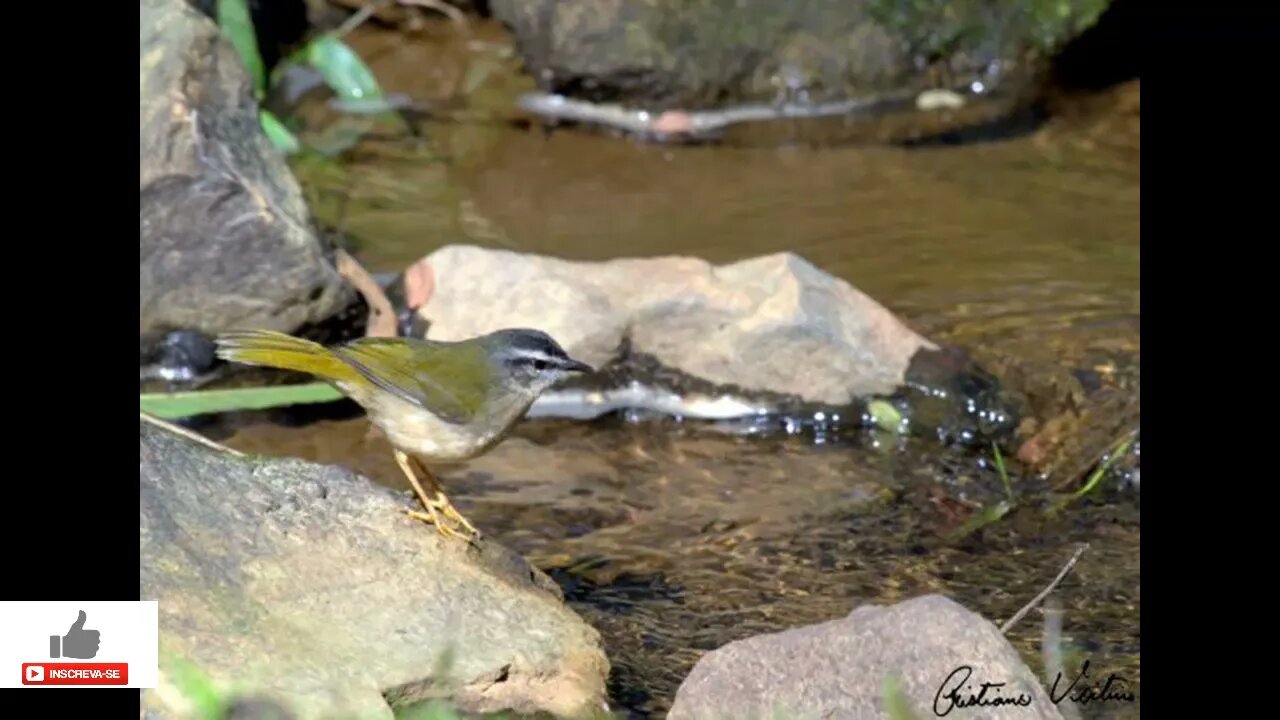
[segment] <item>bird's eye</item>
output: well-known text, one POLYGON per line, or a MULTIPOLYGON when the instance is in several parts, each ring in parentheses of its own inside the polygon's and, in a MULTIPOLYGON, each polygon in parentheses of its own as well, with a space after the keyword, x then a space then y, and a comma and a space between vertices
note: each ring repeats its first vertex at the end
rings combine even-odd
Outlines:
POLYGON ((533 367, 538 371, 545 371, 549 366, 549 362, 540 359, 533 362, 533 367))

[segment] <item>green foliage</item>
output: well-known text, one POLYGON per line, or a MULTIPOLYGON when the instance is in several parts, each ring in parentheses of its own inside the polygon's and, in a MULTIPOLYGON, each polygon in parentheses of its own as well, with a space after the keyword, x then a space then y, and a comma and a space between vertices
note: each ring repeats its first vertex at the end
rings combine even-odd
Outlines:
POLYGON ((955 542, 968 536, 982 528, 996 523, 1008 514, 1014 507, 1014 503, 1008 500, 1002 500, 994 505, 987 506, 980 512, 976 512, 964 523, 960 527, 948 534, 946 538, 948 542, 955 542))
POLYGON ((247 0, 218 0, 217 5, 218 23, 226 37, 236 50, 253 80, 255 96, 260 99, 266 91, 266 74, 259 50, 254 27, 248 6, 247 0))
POLYGON ((173 684, 192 706, 194 718, 198 720, 220 720, 224 711, 224 699, 211 680, 195 665, 182 658, 167 658, 168 671, 171 675, 173 684))
POLYGON ((1027 13, 1030 21, 1030 36, 1038 50, 1047 51, 1059 46, 1066 40, 1084 31, 1094 24, 1108 5, 1109 0, 1025 0, 1027 13))
POLYGON ((1017 502, 1003 457, 998 445, 992 443, 994 463, 1003 486, 1005 498, 997 503, 985 507, 979 512, 974 513, 968 520, 947 536, 948 541, 953 542, 961 539, 983 528, 999 521, 1017 507, 1017 502))
POLYGON ((343 395, 326 383, 309 383, 302 384, 255 388, 246 388, 168 393, 140 394, 140 410, 165 419, 175 419, 231 411, 261 409, 291 405, 330 402, 342 399, 343 395))
POLYGON ((867 410, 872 419, 875 426, 883 430, 896 433, 902 432, 902 413, 892 404, 884 400, 877 399, 869 402, 867 406, 867 410))
POLYGON ((1135 438, 1134 434, 1129 434, 1116 444, 1105 457, 1104 461, 1099 464, 1080 489, 1056 503, 1049 509, 1048 514, 1054 515, 1060 512, 1072 503, 1087 496, 1096 490, 1102 479, 1110 468, 1127 453, 1135 438))
POLYGON ((332 35, 322 35, 308 44, 305 54, 308 62, 321 73, 330 89, 344 101, 385 102, 384 95, 371 70, 347 44, 332 35))
POLYGON ((912 53, 924 58, 937 57, 944 58, 954 53, 979 47, 987 43, 1006 45, 1017 43, 1021 47, 1001 47, 1005 51, 1029 50, 1046 54, 1091 26, 1107 6, 1109 0, 1002 0, 998 3, 987 0, 869 0, 869 14, 892 35, 904 40, 912 53))
POLYGON ((1128 436, 1110 454, 1104 462, 1100 464, 1081 489, 1076 492, 1072 499, 1079 499, 1089 494, 1095 489, 1106 472, 1113 464, 1127 452, 1133 441, 1133 436, 1128 436))
POLYGON ((998 444, 993 443, 994 461, 1005 491, 1006 498, 1009 502, 1013 502, 1014 500, 1011 484, 1008 475, 998 444))
POLYGON ((890 674, 885 677, 882 686, 883 703, 887 713, 892 720, 915 720, 919 719, 896 674, 890 674))
MULTIPOLYGON (((282 64, 295 63, 309 65, 319 72, 326 84, 339 100, 341 107, 357 113, 382 113, 390 110, 390 105, 374 74, 353 49, 342 40, 340 31, 316 36, 300 50, 284 60, 282 64)), ((242 60, 253 81, 255 98, 260 101, 267 95, 268 79, 260 52, 247 0, 218 0, 217 13, 219 26, 242 60)), ((276 148, 287 155, 302 150, 302 144, 280 119, 264 109, 260 114, 260 121, 265 134, 276 148)))
POLYGON ((298 151, 301 146, 296 136, 272 113, 266 110, 260 110, 260 122, 268 138, 277 149, 286 154, 292 154, 298 151))

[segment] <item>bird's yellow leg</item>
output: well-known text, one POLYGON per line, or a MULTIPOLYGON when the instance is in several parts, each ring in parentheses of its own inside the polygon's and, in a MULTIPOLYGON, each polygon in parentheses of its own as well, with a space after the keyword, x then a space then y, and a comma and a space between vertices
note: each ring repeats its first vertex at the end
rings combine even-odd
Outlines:
POLYGON ((414 518, 434 525, 440 533, 449 536, 456 536, 457 532, 442 522, 437 511, 437 504, 433 503, 423 488, 415 471, 411 458, 397 449, 394 454, 397 462, 402 471, 410 481, 416 494, 430 515, 414 510, 404 510, 405 513, 414 518))
POLYGON ((465 528, 476 538, 482 534, 453 506, 443 488, 430 471, 417 458, 409 457, 410 465, 420 477, 425 477, 431 486, 434 495, 429 504, 434 506, 448 518, 458 523, 465 528))
POLYGON ((430 515, 415 511, 405 510, 409 516, 434 525, 438 531, 447 536, 462 536, 459 532, 440 521, 440 513, 444 514, 445 518, 456 521, 477 537, 481 534, 452 505, 437 481, 427 468, 414 458, 396 449, 395 456, 398 464, 411 483, 419 499, 430 515), (430 496, 422 486, 420 479, 425 479, 432 491, 430 496))

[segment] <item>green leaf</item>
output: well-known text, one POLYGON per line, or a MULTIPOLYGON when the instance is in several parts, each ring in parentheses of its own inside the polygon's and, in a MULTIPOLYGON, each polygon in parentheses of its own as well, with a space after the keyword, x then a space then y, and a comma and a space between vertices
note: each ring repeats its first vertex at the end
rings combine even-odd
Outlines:
POLYGON ((889 402, 879 399, 868 402, 867 409, 875 425, 881 429, 891 432, 902 432, 902 416, 898 409, 889 402))
POLYGON ((260 114, 260 121, 264 131, 274 146, 281 152, 287 154, 292 154, 298 151, 301 146, 295 135, 277 118, 270 111, 262 110, 260 114))
POLYGON ((904 690, 897 674, 885 675, 882 685, 883 703, 887 713, 892 720, 918 720, 918 716, 904 690))
POLYGON ((368 105, 384 98, 383 93, 372 72, 354 51, 344 42, 330 35, 324 35, 313 40, 308 47, 307 58, 309 63, 319 71, 332 91, 343 101, 358 105, 368 105))
POLYGON ((266 83, 266 75, 263 62, 261 58, 247 0, 218 0, 217 6, 218 24, 241 58, 250 74, 254 84, 255 97, 261 97, 265 91, 266 83))
POLYGON ((979 512, 975 512, 966 522, 946 536, 947 542, 956 542, 989 525, 996 523, 1004 517, 1016 506, 1008 500, 1002 500, 994 505, 987 506, 979 512))
POLYGON ((212 681, 194 664, 184 659, 174 657, 166 659, 173 683, 179 691, 193 707, 194 717, 200 720, 216 720, 223 716, 223 702, 220 694, 212 681))
POLYGON ((295 385, 170 393, 140 394, 140 410, 165 419, 184 418, 199 415, 240 410, 253 410, 292 405, 330 402, 342 399, 343 395, 327 383, 310 383, 295 385))
POLYGON ((1076 492, 1073 499, 1078 499, 1087 495, 1094 490, 1110 467, 1126 453, 1133 440, 1132 435, 1123 441, 1118 447, 1114 448, 1112 453, 1094 472, 1083 487, 1076 492))
POLYGON ((1046 512, 1049 516, 1053 516, 1061 512, 1069 505, 1093 492, 1098 486, 1109 468, 1124 456, 1135 439, 1133 435, 1128 435, 1118 445, 1114 446, 1110 454, 1094 471, 1082 487, 1072 494, 1060 499, 1049 507, 1046 512))
POLYGON ((1013 500, 1013 494, 1008 474, 998 444, 993 442, 994 459, 996 467, 1005 490, 1006 497, 1011 503, 1013 500))

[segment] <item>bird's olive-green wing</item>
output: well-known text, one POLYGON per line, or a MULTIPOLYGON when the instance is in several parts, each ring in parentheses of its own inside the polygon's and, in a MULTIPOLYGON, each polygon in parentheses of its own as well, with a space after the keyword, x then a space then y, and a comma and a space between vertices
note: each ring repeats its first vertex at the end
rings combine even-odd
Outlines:
POLYGON ((482 348, 469 345, 428 343, 396 338, 364 338, 336 349, 335 353, 377 386, 409 402, 429 410, 449 422, 463 425, 474 419, 483 408, 488 389, 488 363, 482 348))

